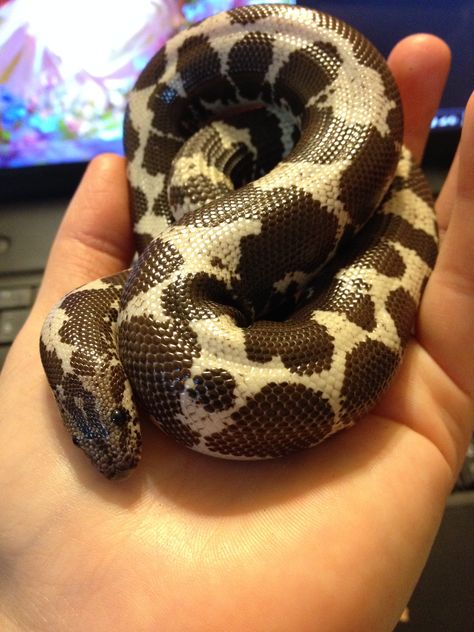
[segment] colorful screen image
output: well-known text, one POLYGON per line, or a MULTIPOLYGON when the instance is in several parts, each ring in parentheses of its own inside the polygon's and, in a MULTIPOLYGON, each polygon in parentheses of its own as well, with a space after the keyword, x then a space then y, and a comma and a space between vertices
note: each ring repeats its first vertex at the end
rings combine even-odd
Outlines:
POLYGON ((0 168, 87 161, 93 156, 104 151, 122 152, 122 122, 127 95, 138 75, 150 58, 176 30, 214 13, 241 5, 251 4, 252 0, 98 0, 83 0, 77 7, 62 0, 0 0, 0 168))

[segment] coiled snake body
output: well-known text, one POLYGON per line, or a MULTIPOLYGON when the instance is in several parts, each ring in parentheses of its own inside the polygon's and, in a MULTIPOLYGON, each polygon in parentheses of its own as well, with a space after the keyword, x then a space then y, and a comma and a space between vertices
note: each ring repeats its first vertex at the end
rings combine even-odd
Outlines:
POLYGON ((350 424, 373 406, 396 370, 411 330, 421 293, 436 258, 436 230, 431 198, 421 173, 402 144, 402 115, 396 85, 382 58, 357 31, 328 15, 301 7, 266 5, 240 8, 210 18, 171 39, 146 67, 130 96, 125 125, 125 140, 138 260, 129 271, 96 281, 67 295, 48 315, 40 341, 42 361, 68 431, 106 477, 120 477, 137 464, 141 450, 137 407, 185 446, 220 457, 245 459, 277 457, 315 444, 350 424))

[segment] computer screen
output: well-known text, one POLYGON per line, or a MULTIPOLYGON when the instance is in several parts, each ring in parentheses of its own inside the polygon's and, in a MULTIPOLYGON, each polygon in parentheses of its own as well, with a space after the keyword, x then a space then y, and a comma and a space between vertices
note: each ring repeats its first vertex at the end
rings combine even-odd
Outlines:
MULTIPOLYGON (((147 61, 175 31, 208 15, 240 5, 257 3, 253 0, 86 0, 76 5, 59 0, 0 0, 0 171, 69 164, 83 164, 102 151, 122 152, 122 123, 127 94, 147 61)), ((330 0, 306 0, 298 3, 317 8, 340 17, 359 29, 386 55, 398 39, 412 32, 427 31, 443 37, 453 48, 453 70, 440 110, 433 122, 433 130, 460 129, 464 105, 474 84, 474 13, 472 0, 432 1, 428 4, 409 0, 365 0, 358 2, 330 0)))
POLYGON ((474 2, 470 0, 430 0, 430 2, 421 2, 414 0, 359 0, 355 2, 350 0, 305 0, 304 4, 332 14, 344 20, 366 35, 386 57, 395 44, 407 35, 415 33, 432 33, 444 39, 450 46, 452 53, 452 71, 449 77, 439 110, 432 122, 432 130, 459 129, 462 125, 465 105, 474 87, 474 2))
POLYGON ((127 95, 138 75, 150 58, 176 30, 218 11, 249 3, 230 0, 202 0, 187 2, 172 0, 82 0, 76 11, 73 4, 58 0, 0 0, 0 168, 87 161, 96 154, 106 151, 122 152, 122 124, 127 95))

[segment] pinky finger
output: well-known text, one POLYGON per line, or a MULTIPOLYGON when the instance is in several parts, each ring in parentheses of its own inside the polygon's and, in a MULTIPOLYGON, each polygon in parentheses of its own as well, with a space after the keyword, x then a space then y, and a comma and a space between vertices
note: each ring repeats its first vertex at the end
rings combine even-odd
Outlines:
POLYGON ((420 317, 421 326, 420 341, 439 364, 462 390, 473 396, 474 390, 474 194, 474 92, 467 105, 464 126, 458 151, 456 181, 452 183, 452 212, 435 269, 428 285, 422 305, 420 317))

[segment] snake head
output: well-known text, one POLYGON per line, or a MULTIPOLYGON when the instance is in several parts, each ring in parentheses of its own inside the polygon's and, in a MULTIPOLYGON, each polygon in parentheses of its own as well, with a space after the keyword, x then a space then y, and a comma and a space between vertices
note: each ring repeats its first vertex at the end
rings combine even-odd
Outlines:
POLYGON ((48 379, 59 407, 64 424, 69 432, 74 444, 85 452, 95 466, 106 478, 113 479, 124 478, 139 462, 141 454, 141 436, 137 410, 133 398, 131 387, 120 363, 116 359, 99 363, 102 370, 88 371, 86 363, 77 362, 79 354, 75 355, 71 363, 62 361, 58 356, 57 350, 41 341, 41 355, 48 379), (68 364, 74 365, 74 371, 67 370, 68 364))
POLYGON ((90 411, 86 414, 81 410, 77 408, 64 420, 71 433, 73 443, 84 451, 98 470, 107 478, 112 479, 125 478, 137 465, 140 459, 141 447, 141 437, 139 425, 134 411, 124 406, 115 408, 111 407, 102 412, 90 411))
POLYGON ((111 395, 114 391, 107 390, 107 384, 112 381, 117 391, 117 369, 113 373, 113 381, 102 375, 99 384, 83 379, 79 384, 77 376, 66 376, 65 388, 53 388, 61 411, 64 423, 71 435, 73 443, 84 451, 98 470, 107 478, 112 479, 124 478, 138 465, 141 453, 141 435, 137 413, 129 384, 122 380, 122 398, 112 400, 111 395))
POLYGON ((121 292, 126 272, 90 283, 68 294, 51 311, 43 325, 40 342, 40 354, 47 378, 53 391, 65 425, 71 435, 73 443, 85 452, 100 472, 107 478, 122 478, 139 463, 141 451, 141 437, 137 411, 134 401, 131 387, 116 350, 116 324, 121 292))

